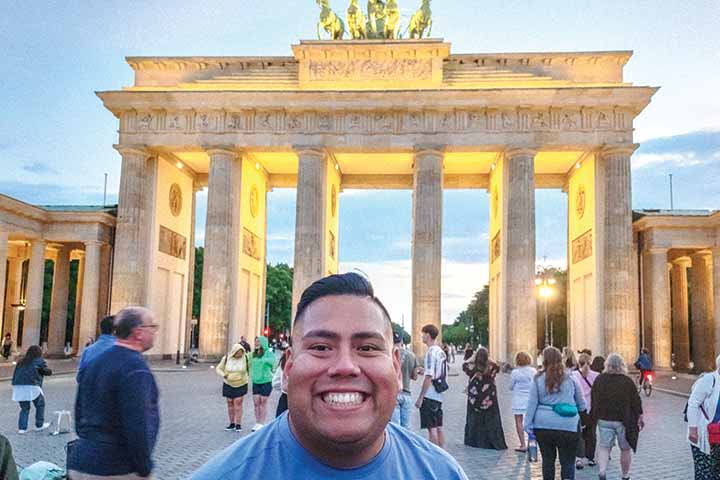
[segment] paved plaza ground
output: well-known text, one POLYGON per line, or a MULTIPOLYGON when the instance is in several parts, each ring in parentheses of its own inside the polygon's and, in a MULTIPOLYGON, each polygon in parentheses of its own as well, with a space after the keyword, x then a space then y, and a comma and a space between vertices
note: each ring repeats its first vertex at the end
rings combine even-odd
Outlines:
MULTIPOLYGON (((224 400, 220 397, 221 379, 206 365, 197 365, 186 371, 157 371, 156 376, 159 384, 162 420, 160 437, 155 452, 156 465, 155 478, 160 480, 185 479, 214 454, 242 436, 250 434, 249 429, 254 423, 251 398, 246 398, 243 421, 244 431, 240 434, 223 430, 227 420, 224 400)), ((464 375, 450 376, 451 390, 446 394, 445 409, 447 449, 462 465, 470 479, 541 479, 539 464, 530 466, 523 456, 512 451, 517 442, 510 410, 509 375, 499 375, 498 382, 503 420, 509 450, 501 452, 483 450, 466 447, 463 442, 465 416, 464 375)), ((692 479, 692 461, 685 437, 686 426, 681 415, 685 398, 656 391, 649 399, 643 399, 646 416, 646 430, 641 434, 638 452, 633 469, 633 479, 692 479)), ((48 460, 64 466, 64 445, 72 436, 68 434, 54 437, 44 432, 18 435, 16 428, 18 408, 11 400, 10 382, 0 382, 0 430, 11 441, 18 464, 24 466, 39 460, 48 460)), ((48 413, 61 409, 72 410, 75 392, 74 375, 47 378, 45 386, 48 413)), ((584 469, 575 477, 580 480, 597 478, 597 467, 584 469)), ((620 478, 617 466, 619 455, 616 451, 608 479, 620 478)), ((420 431, 418 414, 413 416, 413 430, 420 431)), ((269 404, 273 413, 278 395, 274 392, 269 404)), ((457 363, 450 371, 459 371, 457 363)))

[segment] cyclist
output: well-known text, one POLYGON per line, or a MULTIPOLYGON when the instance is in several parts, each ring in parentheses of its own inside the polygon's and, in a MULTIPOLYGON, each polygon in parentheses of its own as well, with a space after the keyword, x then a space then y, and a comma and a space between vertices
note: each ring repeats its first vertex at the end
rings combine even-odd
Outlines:
POLYGON ((643 382, 653 371, 653 367, 648 348, 642 348, 639 356, 637 360, 634 365, 640 370, 639 385, 642 386, 643 382))

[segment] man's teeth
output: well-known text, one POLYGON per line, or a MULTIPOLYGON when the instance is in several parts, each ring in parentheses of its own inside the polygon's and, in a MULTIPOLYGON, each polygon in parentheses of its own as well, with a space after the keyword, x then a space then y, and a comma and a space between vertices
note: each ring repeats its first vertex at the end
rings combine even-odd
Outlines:
POLYGON ((328 393, 323 396, 323 401, 331 405, 359 405, 363 400, 363 395, 357 391, 352 393, 328 393))

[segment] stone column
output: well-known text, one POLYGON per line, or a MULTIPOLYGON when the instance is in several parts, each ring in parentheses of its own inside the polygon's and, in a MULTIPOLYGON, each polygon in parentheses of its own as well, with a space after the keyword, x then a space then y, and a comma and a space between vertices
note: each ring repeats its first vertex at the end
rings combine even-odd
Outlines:
POLYGON ((42 240, 32 240, 32 251, 29 263, 26 305, 26 309, 24 313, 23 330, 23 351, 32 345, 38 345, 40 338, 40 327, 44 280, 45 258, 45 253, 46 243, 42 240))
MULTIPOLYGON (((98 298, 98 309, 97 318, 101 319, 110 314, 109 307, 109 292, 110 282, 112 273, 111 271, 112 247, 108 244, 103 243, 100 250, 100 274, 98 298)), ((95 334, 99 335, 99 322, 98 324, 98 329, 95 334)))
POLYGON ((298 169, 295 234, 292 309, 292 319, 294 320, 297 304, 304 290, 315 281, 325 276, 326 240, 327 180, 327 158, 326 153, 323 149, 308 147, 297 147, 296 151, 298 156, 298 169))
POLYGON ((184 339, 184 352, 188 352, 191 345, 192 319, 192 314, 194 297, 195 257, 195 236, 196 214, 196 194, 198 190, 197 184, 193 183, 192 196, 190 200, 191 216, 191 228, 189 241, 188 270, 186 317, 184 339))
POLYGON ((4 311, 4 324, 2 334, 10 333, 13 339, 13 348, 15 349, 17 341, 17 324, 18 310, 11 306, 19 301, 20 289, 20 282, 21 260, 18 258, 10 258, 7 263, 7 280, 5 288, 7 293, 4 311))
POLYGON ((685 370, 689 368, 690 355, 688 303, 688 287, 687 272, 690 262, 688 258, 680 258, 673 262, 671 273, 672 283, 672 324, 673 352, 675 356, 675 370, 685 370))
POLYGON ((417 356, 423 355, 426 347, 422 343, 422 327, 431 323, 441 330, 441 285, 442 239, 443 169, 444 147, 421 147, 416 149, 414 159, 413 192, 413 232, 412 255, 412 347, 417 356))
POLYGON ((48 353, 51 355, 63 355, 66 332, 69 287, 70 257, 71 248, 67 246, 62 246, 58 251, 54 269, 53 287, 48 335, 48 353))
POLYGON ((148 183, 148 153, 142 148, 123 147, 116 147, 122 157, 122 163, 117 222, 115 239, 114 264, 111 312, 116 312, 127 306, 145 304, 146 284, 147 254, 151 237, 150 219, 152 214, 148 210, 148 197, 152 191, 148 183))
MULTIPOLYGON (((712 249, 712 271, 711 275, 712 283, 712 291, 713 293, 711 298, 712 302, 713 322, 713 336, 715 351, 716 355, 720 354, 720 247, 716 247, 712 249)), ((720 230, 715 234, 720 236, 720 230)))
POLYGON ((240 229, 240 209, 242 173, 240 160, 236 152, 230 149, 214 148, 208 150, 210 162, 204 257, 199 347, 202 356, 208 358, 218 357, 226 353, 228 346, 228 326, 231 320, 235 318, 238 299, 238 276, 241 234, 240 229))
POLYGON ((74 313, 73 333, 72 338, 72 348, 75 356, 77 355, 84 343, 80 336, 81 314, 81 310, 83 297, 84 285, 85 257, 85 251, 78 251, 78 265, 76 285, 76 293, 74 313))
POLYGON ((670 291, 667 265, 668 257, 668 249, 652 248, 643 252, 644 257, 643 264, 643 294, 645 338, 645 345, 650 351, 656 367, 663 368, 670 368, 671 360, 672 342, 670 308, 670 291))
POLYGON ((601 151, 597 168, 598 178, 597 185, 600 191, 596 208, 603 209, 601 229, 598 235, 599 252, 602 256, 602 302, 599 306, 601 319, 605 322, 605 353, 618 352, 627 360, 636 357, 639 349, 639 323, 637 313, 637 305, 632 293, 635 289, 636 276, 632 251, 632 226, 630 160, 635 145, 605 148, 601 151))
MULTIPOLYGON (((6 292, 7 284, 6 286, 7 265, 8 243, 8 232, 4 230, 0 230, 0 334, 5 335, 1 330, 5 330, 4 324, 6 307, 5 302, 6 292)), ((12 303, 10 298, 8 295, 8 303, 12 303)))
POLYGON ((83 291, 81 308, 80 313, 79 346, 83 349, 89 337, 95 338, 97 329, 100 273, 101 242, 92 241, 85 243, 85 261, 83 277, 83 291))
POLYGON ((692 266, 690 274, 691 303, 690 310, 692 322, 692 346, 694 367, 696 371, 707 371, 714 370, 714 329, 712 318, 711 306, 708 301, 712 291, 710 269, 711 255, 704 252, 691 255, 692 266))
POLYGON ((530 149, 513 148, 506 151, 503 164, 504 206, 503 212, 506 217, 503 222, 506 246, 505 288, 504 293, 506 305, 507 339, 506 361, 511 361, 518 351, 534 352, 537 344, 537 325, 535 281, 535 199, 534 164, 535 151, 530 149))

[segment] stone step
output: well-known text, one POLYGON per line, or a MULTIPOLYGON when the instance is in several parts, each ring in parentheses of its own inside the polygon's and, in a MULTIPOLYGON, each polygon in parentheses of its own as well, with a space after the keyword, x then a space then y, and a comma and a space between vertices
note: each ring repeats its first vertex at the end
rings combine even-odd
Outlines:
POLYGON ((445 77, 444 81, 448 83, 506 83, 510 82, 525 83, 536 83, 558 81, 550 77, 508 77, 486 78, 479 77, 471 78, 465 78, 445 77))

